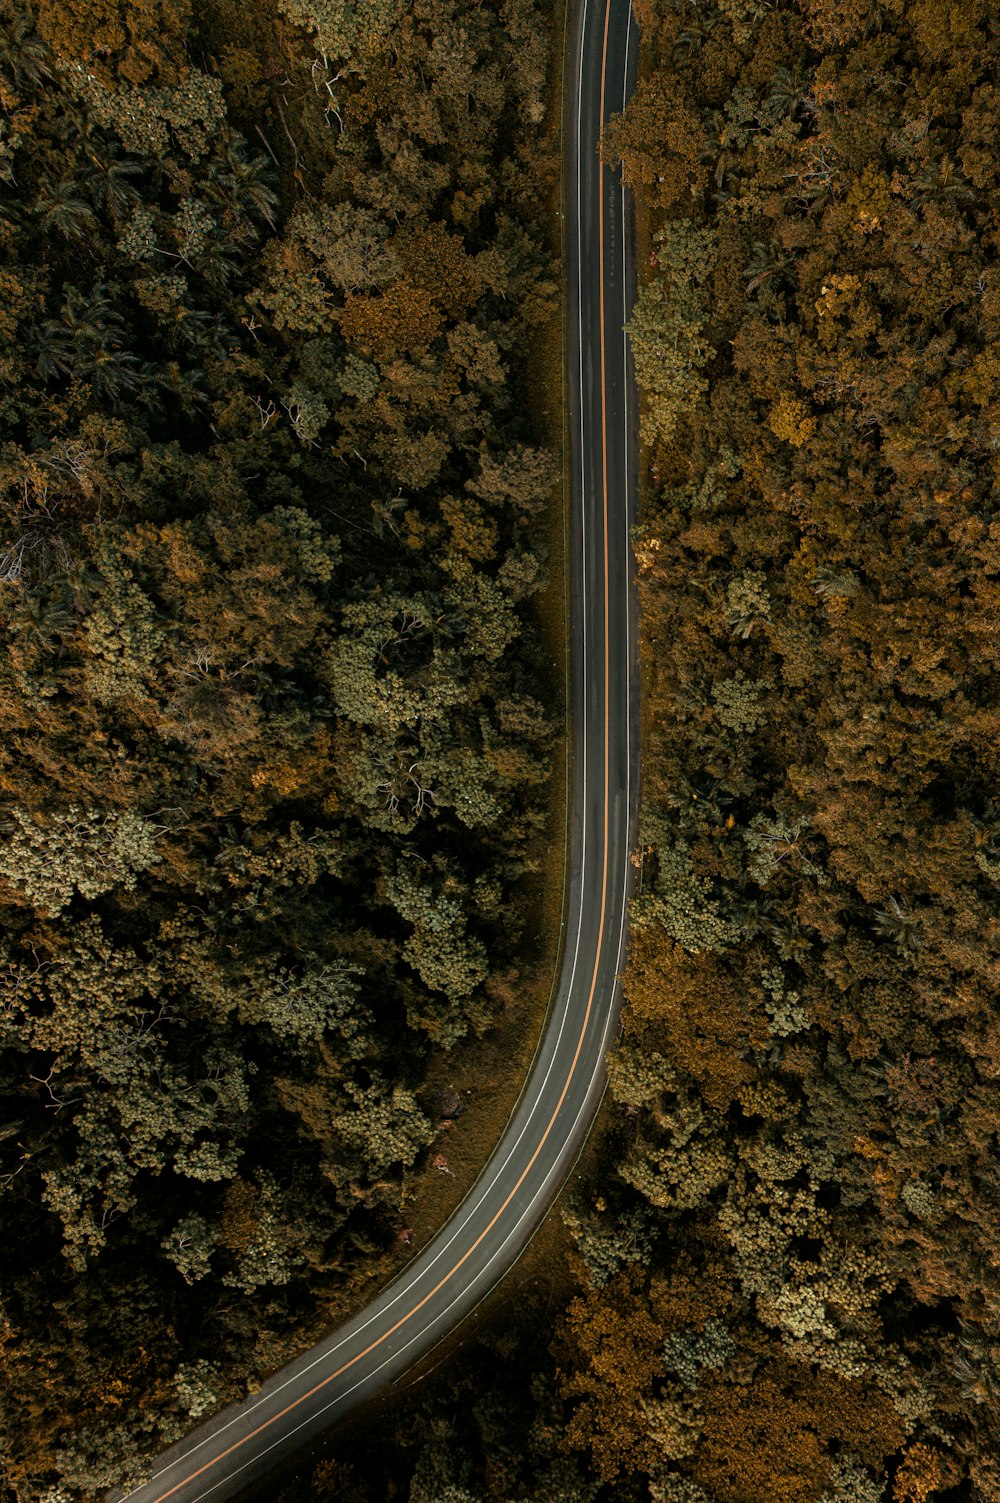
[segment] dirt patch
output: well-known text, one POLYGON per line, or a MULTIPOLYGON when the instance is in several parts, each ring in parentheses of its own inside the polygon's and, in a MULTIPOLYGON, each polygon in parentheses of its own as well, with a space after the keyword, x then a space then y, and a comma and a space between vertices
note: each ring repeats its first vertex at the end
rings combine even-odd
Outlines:
MULTIPOLYGON (((550 692, 548 712, 564 731, 552 749, 552 769, 546 826, 531 854, 539 868, 523 884, 525 929, 518 959, 522 969, 519 980, 504 985, 504 1004, 494 1027, 481 1038, 463 1041, 433 1062, 420 1095, 428 1108, 449 1088, 460 1093, 462 1114, 443 1125, 420 1171, 404 1180, 401 1210, 412 1239, 399 1247, 393 1266, 399 1266, 429 1241, 460 1203, 491 1155, 518 1101, 536 1051, 559 972, 561 924, 563 920, 569 762, 567 711, 568 662, 566 548, 569 496, 569 467, 566 418, 563 296, 549 323, 540 328, 525 368, 525 403, 534 416, 534 439, 563 455, 560 480, 540 532, 547 559, 547 585, 534 601, 550 692)), ((562 43, 566 11, 561 2, 553 9, 553 66, 549 83, 548 128, 538 170, 546 192, 549 249, 562 268, 562 172, 548 170, 552 160, 561 165, 562 43)))

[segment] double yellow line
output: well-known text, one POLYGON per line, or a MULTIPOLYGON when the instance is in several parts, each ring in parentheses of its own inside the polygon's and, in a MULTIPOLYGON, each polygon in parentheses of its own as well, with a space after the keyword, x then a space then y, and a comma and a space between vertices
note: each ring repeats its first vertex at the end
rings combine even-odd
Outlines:
MULTIPOLYGON (((558 1100, 538 1144, 507 1197, 467 1250, 423 1297, 362 1350, 245 1435, 211 1457, 151 1502, 164 1503, 286 1417, 368 1356, 413 1319, 457 1274, 482 1244, 509 1207, 535 1165, 559 1117, 577 1069, 591 1019, 603 947, 607 900, 608 862, 610 715, 609 693, 610 675, 610 609, 607 396, 605 341, 604 222, 605 193, 602 180, 599 193, 600 352, 602 451, 604 612, 604 745, 603 864, 600 923, 589 994, 574 1055, 558 1100)), ((603 126, 611 0, 605 0, 601 77, 600 121, 603 126)), ((603 153, 599 165, 603 178, 603 153)))

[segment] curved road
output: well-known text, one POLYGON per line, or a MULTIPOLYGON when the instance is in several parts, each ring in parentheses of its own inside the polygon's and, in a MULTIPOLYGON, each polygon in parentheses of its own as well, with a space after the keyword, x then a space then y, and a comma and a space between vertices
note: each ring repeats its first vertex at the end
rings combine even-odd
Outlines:
POLYGON ((152 1479, 126 1495, 134 1503, 221 1503, 249 1488, 409 1368, 455 1327, 498 1283, 532 1238, 579 1154, 603 1094, 606 1055, 617 1029, 619 971, 623 963, 638 794, 637 633, 630 528, 634 521, 636 464, 633 387, 623 327, 632 303, 634 279, 630 218, 620 181, 598 159, 602 121, 622 108, 634 82, 638 41, 627 0, 571 0, 565 79, 567 346, 572 478, 570 533, 571 704, 573 759, 568 888, 560 977, 532 1069, 507 1129, 475 1186, 436 1237, 362 1313, 266 1382, 254 1397, 221 1413, 159 1458, 152 1479))

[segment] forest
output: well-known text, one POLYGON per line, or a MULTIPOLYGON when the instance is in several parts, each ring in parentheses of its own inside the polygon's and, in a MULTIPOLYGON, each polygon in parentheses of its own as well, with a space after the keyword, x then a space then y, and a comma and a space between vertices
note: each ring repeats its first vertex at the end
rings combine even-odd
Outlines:
POLYGON ((457 0, 246 7, 179 0, 0 0, 0 908, 0 1477, 18 1503, 94 1498, 142 1473, 144 1461, 292 1356, 381 1277, 413 1210, 402 1206, 440 1134, 438 1100, 424 1088, 431 1065, 502 1017, 524 978, 524 907, 550 833, 550 776, 560 734, 559 678, 544 652, 535 598, 546 580, 548 516, 561 506, 561 466, 528 399, 532 342, 558 318, 559 284, 543 211, 559 160, 545 144, 550 35, 532 0, 481 8, 457 0))
POLYGON ((603 1477, 640 1469, 671 1499, 755 1500, 1000 1499, 1000 1135, 998 697, 1000 534, 997 501, 1000 181, 995 132, 996 13, 985 3, 817 0, 757 7, 739 0, 719 6, 661 6, 640 15, 652 62, 611 141, 647 211, 648 275, 633 321, 651 485, 637 550, 650 695, 640 895, 625 986, 627 1039, 611 1070, 620 1119, 603 1213, 585 1219, 579 1248, 597 1275, 569 1311, 571 1427, 603 1477), (650 1332, 626 1385, 607 1381, 607 1360, 621 1325, 650 1332), (604 1231, 609 1215, 643 1259, 604 1231))
MULTIPOLYGON (((559 300, 538 157, 562 19, 523 0, 468 7, 446 0, 188 11, 182 1, 38 0, 3 19, 3 700, 2 1408, 3 1478, 16 1503, 88 1503, 148 1454, 294 1351, 324 1312, 378 1268, 400 1226, 400 1180, 433 1149, 434 1107, 420 1092, 430 1061, 497 1019, 522 961, 510 924, 539 851, 560 713, 533 615, 560 461, 528 418, 526 361, 559 300)), ((462 1346, 279 1493, 292 1503, 1000 1503, 1000 973, 998 764, 1000 303, 999 20, 987 0, 636 0, 644 60, 636 96, 606 138, 637 198, 642 288, 630 330, 642 400, 645 487, 637 553, 645 672, 644 810, 622 1033, 598 1134, 558 1214, 462 1346)))
POLYGON ((286 1503, 728 1503, 1000 1503, 1000 1024, 998 1018, 1000 527, 996 500, 1000 413, 1000 154, 997 137, 1000 26, 994 6, 972 0, 637 0, 645 63, 634 99, 606 136, 638 198, 641 290, 631 329, 640 388, 646 479, 638 553, 646 690, 641 889, 634 903, 622 1043, 611 1059, 611 1093, 584 1176, 562 1200, 563 1239, 519 1272, 520 1285, 441 1372, 378 1418, 378 1461, 343 1446, 286 1503))

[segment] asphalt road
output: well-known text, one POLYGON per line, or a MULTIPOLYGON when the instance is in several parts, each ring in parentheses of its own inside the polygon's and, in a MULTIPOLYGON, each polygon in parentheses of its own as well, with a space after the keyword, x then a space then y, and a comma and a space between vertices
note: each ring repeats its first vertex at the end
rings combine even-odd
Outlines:
POLYGON ((601 122, 621 109, 634 81, 638 40, 627 0, 570 0, 565 112, 568 394, 573 471, 570 512, 570 589, 572 768, 568 889, 560 977, 531 1072, 506 1130, 478 1181, 438 1235, 364 1311, 265 1383, 256 1395, 207 1422, 157 1460, 153 1479, 126 1495, 134 1503, 220 1503, 241 1494, 411 1367, 486 1297, 522 1253, 573 1167, 603 1096, 606 1054, 617 1033, 618 976, 623 959, 637 820, 638 766, 638 672, 636 607, 629 534, 635 518, 636 456, 634 395, 623 328, 631 305, 635 272, 629 213, 618 178, 598 160, 601 122))

